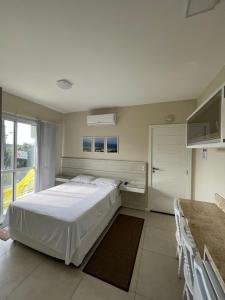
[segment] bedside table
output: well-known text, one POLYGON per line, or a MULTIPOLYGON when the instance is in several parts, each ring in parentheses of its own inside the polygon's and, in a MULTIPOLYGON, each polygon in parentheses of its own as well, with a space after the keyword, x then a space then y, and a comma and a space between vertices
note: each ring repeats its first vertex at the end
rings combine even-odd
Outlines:
POLYGON ((122 191, 132 192, 144 194, 145 192, 145 186, 144 184, 134 183, 130 182, 132 183, 125 184, 125 182, 123 182, 120 186, 119 190, 120 189, 122 191))
POLYGON ((59 185, 70 181, 74 176, 66 175, 57 175, 55 179, 55 185, 59 185))

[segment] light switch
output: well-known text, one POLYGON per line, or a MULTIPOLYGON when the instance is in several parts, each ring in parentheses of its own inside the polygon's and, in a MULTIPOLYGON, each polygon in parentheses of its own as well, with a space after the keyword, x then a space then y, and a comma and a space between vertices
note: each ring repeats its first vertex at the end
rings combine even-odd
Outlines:
POLYGON ((207 149, 203 148, 205 149, 202 149, 202 158, 203 160, 207 160, 207 149))

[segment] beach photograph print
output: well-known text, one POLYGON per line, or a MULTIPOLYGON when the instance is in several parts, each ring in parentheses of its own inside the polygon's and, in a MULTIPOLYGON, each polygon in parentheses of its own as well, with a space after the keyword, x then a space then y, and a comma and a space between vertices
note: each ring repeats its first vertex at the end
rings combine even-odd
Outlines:
POLYGON ((83 152, 92 152, 92 150, 93 138, 91 137, 83 137, 83 152))
POLYGON ((118 136, 110 136, 112 137, 107 137, 107 153, 118 153, 118 136))
POLYGON ((95 147, 95 152, 104 152, 105 150, 105 138, 103 137, 95 137, 95 145, 94 143, 95 147))

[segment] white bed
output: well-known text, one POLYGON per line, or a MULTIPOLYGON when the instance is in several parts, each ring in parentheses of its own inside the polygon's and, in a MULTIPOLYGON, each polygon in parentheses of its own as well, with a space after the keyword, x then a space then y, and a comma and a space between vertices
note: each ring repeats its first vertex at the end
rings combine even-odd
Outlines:
POLYGON ((6 222, 8 224, 11 237, 32 248, 57 258, 64 260, 66 264, 72 263, 77 266, 79 266, 87 253, 108 224, 121 204, 119 189, 108 185, 103 186, 88 184, 77 183, 70 181, 70 182, 42 191, 36 194, 30 195, 16 201, 10 206, 7 213, 6 222))

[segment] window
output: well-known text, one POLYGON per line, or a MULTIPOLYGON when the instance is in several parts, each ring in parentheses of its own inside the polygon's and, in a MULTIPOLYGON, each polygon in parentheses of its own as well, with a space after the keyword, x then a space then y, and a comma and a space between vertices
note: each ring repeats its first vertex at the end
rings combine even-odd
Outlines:
POLYGON ((2 201, 1 206, 1 215, 5 213, 8 207, 11 202, 28 194, 35 192, 36 188, 37 168, 37 123, 25 120, 3 117, 2 132, 2 167, 1 174, 2 178, 1 197, 2 201))

